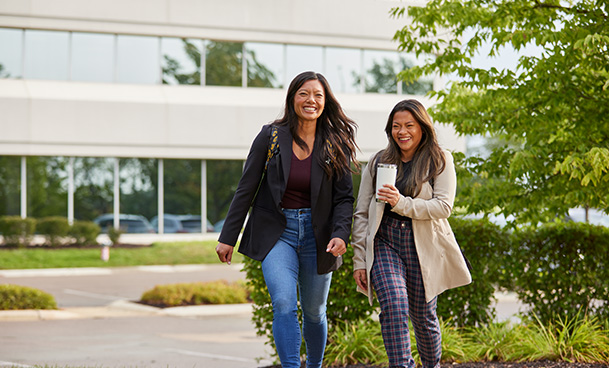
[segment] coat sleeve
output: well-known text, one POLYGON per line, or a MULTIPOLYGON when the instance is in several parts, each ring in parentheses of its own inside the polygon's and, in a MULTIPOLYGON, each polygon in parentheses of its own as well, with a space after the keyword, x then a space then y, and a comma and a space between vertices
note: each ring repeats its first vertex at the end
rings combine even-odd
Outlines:
POLYGON ((270 135, 270 125, 265 125, 254 140, 252 144, 244 166, 241 178, 227 214, 226 219, 219 237, 218 241, 232 246, 236 245, 240 233, 251 204, 255 196, 263 174, 267 154, 270 135))
POLYGON ((371 165, 372 160, 370 160, 366 167, 362 169, 362 176, 355 210, 352 236, 351 243, 354 250, 353 263, 353 270, 366 269, 366 246, 367 230, 369 226, 369 207, 374 195, 374 190, 372 182, 371 165))
MULTIPOLYGON (((445 155, 446 161, 445 167, 441 174, 436 177, 434 183, 432 190, 432 195, 430 199, 400 196, 397 204, 391 210, 397 213, 417 220, 428 220, 446 218, 450 216, 454 202, 456 191, 456 174, 452 155, 447 151, 443 151, 445 155)), ((428 183, 424 183, 425 186, 432 186, 428 183)))

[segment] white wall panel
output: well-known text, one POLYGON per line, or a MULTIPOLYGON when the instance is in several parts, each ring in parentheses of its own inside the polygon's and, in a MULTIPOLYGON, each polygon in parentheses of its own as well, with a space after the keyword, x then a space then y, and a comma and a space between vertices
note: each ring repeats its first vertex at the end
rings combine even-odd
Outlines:
POLYGON ((208 38, 223 40, 242 40, 310 44, 319 45, 395 49, 396 45, 391 40, 396 30, 403 26, 405 19, 394 19, 389 16, 389 9, 406 4, 402 2, 373 0, 312 0, 308 1, 280 0, 140 0, 1 0, 0 5, 0 26, 98 32, 123 33, 208 38))
MULTIPOLYGON (((263 125, 272 121, 282 114, 285 95, 285 90, 223 87, 167 86, 158 85, 152 86, 24 80, 0 80, 0 107, 3 112, 0 121, 0 155, 44 155, 224 159, 245 159, 252 140, 263 125)), ((408 96, 369 94, 336 94, 345 111, 359 126, 357 140, 362 152, 359 159, 366 160, 373 152, 386 146, 386 138, 383 130, 389 113, 394 104, 408 96)), ((449 127, 437 126, 441 142, 447 149, 464 150, 464 140, 454 138, 454 132, 449 127)), ((432 101, 422 100, 427 107, 432 101)))

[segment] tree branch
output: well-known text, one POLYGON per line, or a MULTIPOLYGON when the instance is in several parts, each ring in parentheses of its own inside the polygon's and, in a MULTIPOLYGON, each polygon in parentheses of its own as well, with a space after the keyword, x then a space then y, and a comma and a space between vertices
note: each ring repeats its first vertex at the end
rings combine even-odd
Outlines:
POLYGON ((588 11, 579 9, 575 9, 572 7, 566 7, 559 5, 549 4, 540 2, 539 0, 535 0, 535 5, 532 9, 539 9, 543 8, 548 9, 556 9, 563 10, 570 13, 573 12, 580 14, 597 14, 603 18, 608 20, 609 16, 598 9, 594 11, 588 11))

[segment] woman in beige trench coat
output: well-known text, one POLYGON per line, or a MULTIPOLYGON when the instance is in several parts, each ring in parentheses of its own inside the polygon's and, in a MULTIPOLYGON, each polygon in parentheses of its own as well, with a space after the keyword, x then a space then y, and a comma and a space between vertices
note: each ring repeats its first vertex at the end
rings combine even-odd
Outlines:
POLYGON ((415 100, 405 100, 398 103, 390 113, 385 130, 389 141, 387 148, 373 155, 363 172, 354 219, 352 242, 354 250, 354 276, 359 290, 368 296, 371 304, 374 290, 381 306, 380 320, 385 346, 391 367, 415 367, 411 352, 408 322, 409 316, 414 327, 418 350, 424 367, 438 367, 441 356, 441 337, 436 308, 437 295, 448 289, 469 284, 471 277, 465 260, 455 239, 447 219, 451 215, 456 189, 456 176, 452 155, 439 147, 430 117, 422 104, 415 100), (375 189, 376 166, 380 163, 397 164, 397 184, 375 189), (377 192, 381 201, 376 201, 377 192))

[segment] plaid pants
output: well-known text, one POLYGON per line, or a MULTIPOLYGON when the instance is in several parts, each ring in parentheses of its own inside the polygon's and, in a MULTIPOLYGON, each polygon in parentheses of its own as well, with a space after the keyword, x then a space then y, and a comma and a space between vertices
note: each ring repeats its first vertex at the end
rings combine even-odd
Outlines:
POLYGON ((389 361, 391 367, 402 367, 415 368, 415 363, 412 357, 410 342, 410 334, 408 322, 409 316, 414 328, 417 347, 424 368, 440 367, 441 352, 441 335, 439 323, 436 312, 437 298, 426 304, 425 293, 420 267, 413 237, 411 221, 403 221, 385 216, 376 235, 374 246, 374 262, 371 272, 371 281, 380 304, 381 309, 380 320, 383 338, 389 361))

